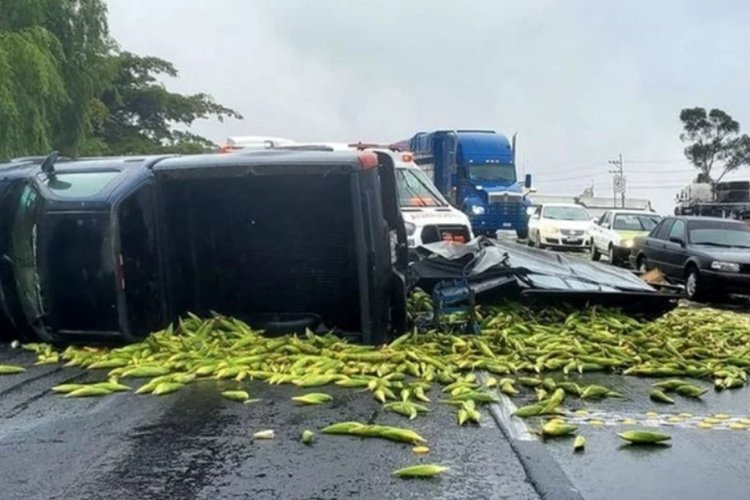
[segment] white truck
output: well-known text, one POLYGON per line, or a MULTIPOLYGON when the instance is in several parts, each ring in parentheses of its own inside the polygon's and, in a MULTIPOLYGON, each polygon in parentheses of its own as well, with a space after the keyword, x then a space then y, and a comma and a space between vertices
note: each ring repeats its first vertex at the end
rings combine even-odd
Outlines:
POLYGON ((442 241, 451 241, 459 243, 465 243, 473 239, 470 221, 467 215, 451 205, 437 189, 424 172, 414 163, 412 154, 389 151, 395 163, 400 205, 403 218, 405 223, 409 248, 415 248, 424 244, 442 241))

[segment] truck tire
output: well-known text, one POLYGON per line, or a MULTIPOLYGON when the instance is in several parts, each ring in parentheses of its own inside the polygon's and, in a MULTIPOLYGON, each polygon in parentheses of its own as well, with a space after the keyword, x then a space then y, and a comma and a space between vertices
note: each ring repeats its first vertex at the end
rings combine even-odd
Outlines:
POLYGON ((528 229, 518 229, 517 231, 516 229, 517 237, 520 241, 521 240, 527 239, 529 235, 528 229))

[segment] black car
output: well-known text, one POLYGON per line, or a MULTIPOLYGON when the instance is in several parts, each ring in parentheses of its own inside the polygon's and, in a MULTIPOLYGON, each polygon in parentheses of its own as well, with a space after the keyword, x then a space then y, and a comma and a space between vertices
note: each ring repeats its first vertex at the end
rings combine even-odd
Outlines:
POLYGON ((0 164, 0 336, 7 334, 40 338, 44 341, 98 339, 134 341, 189 312, 207 316, 213 311, 239 317, 260 328, 287 332, 319 327, 360 335, 363 342, 378 343, 406 327, 404 272, 407 264, 406 236, 399 209, 394 166, 389 157, 368 152, 295 151, 264 151, 253 153, 172 157, 109 158, 51 163, 34 157, 0 164))
POLYGON ((644 238, 638 244, 631 258, 636 268, 642 272, 657 268, 671 281, 685 284, 685 289, 688 296, 695 299, 720 296, 731 293, 740 294, 750 294, 750 226, 742 222, 717 218, 680 216, 665 218, 644 238))

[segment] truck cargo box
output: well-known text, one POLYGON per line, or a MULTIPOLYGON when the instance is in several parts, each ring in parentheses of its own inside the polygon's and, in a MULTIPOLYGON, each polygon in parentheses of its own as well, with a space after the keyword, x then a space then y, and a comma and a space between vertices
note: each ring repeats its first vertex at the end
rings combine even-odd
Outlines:
POLYGON ((236 316, 267 330, 287 331, 321 327, 361 333, 364 342, 384 341, 392 325, 403 325, 405 313, 395 311, 405 292, 402 278, 399 286, 398 270, 407 264, 398 258, 405 243, 394 186, 380 186, 389 178, 380 169, 394 169, 372 153, 270 151, 227 155, 169 158, 153 168, 157 181, 168 299, 173 316, 189 311, 204 315, 214 311, 236 316))

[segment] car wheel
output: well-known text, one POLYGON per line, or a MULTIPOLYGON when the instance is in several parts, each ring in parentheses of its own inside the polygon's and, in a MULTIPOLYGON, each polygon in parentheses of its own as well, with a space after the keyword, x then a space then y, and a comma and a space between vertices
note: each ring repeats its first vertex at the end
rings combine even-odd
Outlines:
POLYGON ((608 254, 609 261, 611 265, 618 266, 620 261, 616 258, 614 246, 610 244, 608 254))
POLYGON ((537 232, 536 244, 537 248, 542 249, 546 248, 544 247, 546 246, 542 243, 541 232, 537 232))
POLYGON ((643 255, 639 255, 636 261, 636 269, 639 273, 644 274, 648 272, 648 263, 646 257, 643 255))
POLYGON ((688 297, 693 300, 700 300, 704 295, 701 283, 699 271, 696 267, 692 266, 687 269, 685 285, 685 291, 688 297))
POLYGON ((591 254, 591 259, 594 261, 599 261, 601 256, 601 255, 596 246, 593 240, 592 239, 590 252, 591 254))

